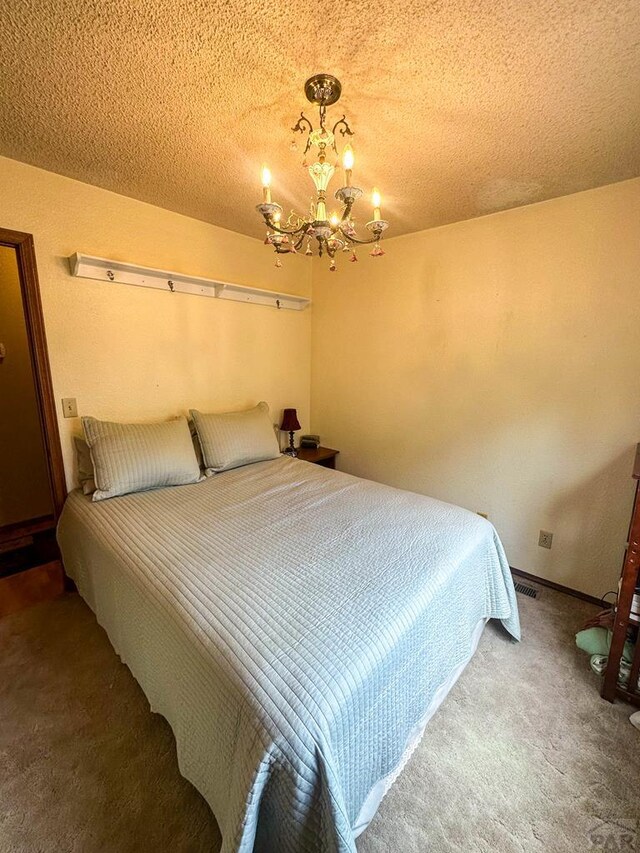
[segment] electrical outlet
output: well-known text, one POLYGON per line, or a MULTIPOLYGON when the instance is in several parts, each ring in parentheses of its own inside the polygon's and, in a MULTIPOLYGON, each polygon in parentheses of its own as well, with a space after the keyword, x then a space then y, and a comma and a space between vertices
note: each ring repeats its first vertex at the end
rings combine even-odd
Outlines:
POLYGON ((78 417, 77 407, 77 403, 76 398, 62 398, 62 402, 63 414, 64 418, 74 418, 78 417))
POLYGON ((538 544, 541 547, 549 549, 552 547, 553 533, 545 530, 540 530, 538 544))

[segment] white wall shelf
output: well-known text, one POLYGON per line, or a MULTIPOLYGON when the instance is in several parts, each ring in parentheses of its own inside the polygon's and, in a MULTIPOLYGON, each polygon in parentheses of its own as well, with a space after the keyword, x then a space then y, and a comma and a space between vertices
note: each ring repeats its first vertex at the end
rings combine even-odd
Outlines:
POLYGON ((304 310, 310 303, 310 299, 292 294, 280 293, 248 286, 194 276, 81 254, 75 253, 69 257, 70 271, 73 276, 115 283, 155 288, 171 292, 186 293, 209 297, 270 306, 280 309, 304 310))

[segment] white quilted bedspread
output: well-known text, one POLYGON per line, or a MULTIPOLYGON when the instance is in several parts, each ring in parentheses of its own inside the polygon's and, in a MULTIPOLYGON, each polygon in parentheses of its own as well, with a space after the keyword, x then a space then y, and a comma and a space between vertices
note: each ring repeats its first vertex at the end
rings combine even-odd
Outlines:
POLYGON ((354 830, 368 794, 399 767, 412 736, 441 685, 470 658, 475 627, 485 618, 500 618, 514 637, 519 638, 518 614, 508 565, 493 526, 475 514, 444 503, 284 457, 219 474, 197 484, 156 490, 93 503, 78 491, 70 494, 59 525, 59 539, 66 569, 147 695, 152 708, 166 717, 175 733, 180 769, 209 802, 223 833, 223 853, 355 852, 354 830))

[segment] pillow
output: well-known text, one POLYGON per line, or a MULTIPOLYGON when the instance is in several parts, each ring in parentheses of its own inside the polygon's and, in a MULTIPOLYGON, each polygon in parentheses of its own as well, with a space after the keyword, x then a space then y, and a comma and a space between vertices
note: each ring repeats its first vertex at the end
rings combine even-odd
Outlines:
POLYGON ((83 417, 82 422, 86 440, 90 449, 96 487, 92 499, 96 501, 133 492, 166 486, 187 484, 198 482, 201 476, 187 420, 183 417, 166 422, 147 424, 123 424, 100 421, 91 417, 83 417))
POLYGON ((194 421, 202 449, 206 473, 208 477, 214 473, 253 463, 280 457, 280 450, 269 415, 269 407, 265 402, 261 402, 254 408, 246 411, 217 414, 203 414, 196 410, 191 410, 190 414, 194 421))
POLYGON ((89 495, 95 491, 94 470, 88 445, 84 438, 79 436, 74 436, 74 442, 79 483, 84 494, 89 495))
MULTIPOLYGON (((73 436, 74 440, 78 478, 82 490, 85 495, 91 495, 96 489, 93 464, 89 447, 84 438, 80 436, 73 436)), ((204 467, 202 452, 193 421, 189 421, 189 426, 195 454, 201 474, 204 467)))

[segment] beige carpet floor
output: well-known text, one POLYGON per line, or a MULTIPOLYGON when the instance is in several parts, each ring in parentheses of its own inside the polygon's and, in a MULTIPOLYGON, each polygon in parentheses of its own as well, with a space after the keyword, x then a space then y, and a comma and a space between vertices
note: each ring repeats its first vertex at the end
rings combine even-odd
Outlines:
MULTIPOLYGON (((524 638, 520 645, 511 643, 496 625, 487 627, 477 654, 429 726, 423 740, 358 844, 359 853, 447 853, 451 851, 541 851, 633 850, 621 844, 632 835, 640 816, 640 734, 629 723, 630 706, 600 701, 597 678, 589 672, 587 657, 574 649, 573 634, 594 607, 545 589, 537 602, 520 596, 524 638)), ((0 851, 39 853, 130 853, 144 851, 180 853, 214 853, 221 844, 216 823, 203 800, 178 771, 172 734, 165 720, 150 712, 145 697, 79 596, 72 594, 0 620, 0 851)))

